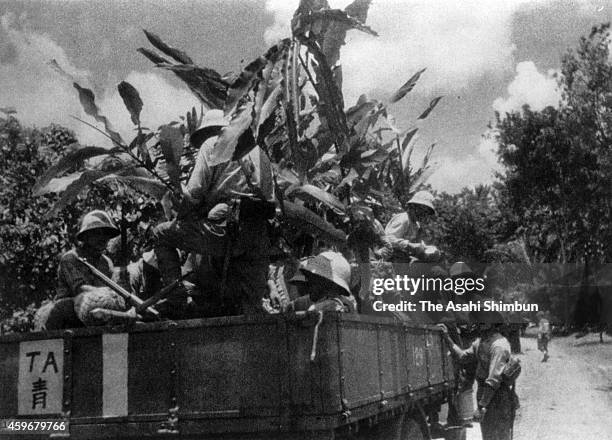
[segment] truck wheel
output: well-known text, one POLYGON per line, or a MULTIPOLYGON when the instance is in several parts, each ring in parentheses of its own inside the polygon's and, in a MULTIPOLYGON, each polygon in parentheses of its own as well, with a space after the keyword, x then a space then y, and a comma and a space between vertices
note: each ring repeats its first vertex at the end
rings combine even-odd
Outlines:
POLYGON ((425 435, 422 430, 421 424, 413 418, 406 418, 402 427, 402 433, 401 440, 424 440, 426 439, 425 435))

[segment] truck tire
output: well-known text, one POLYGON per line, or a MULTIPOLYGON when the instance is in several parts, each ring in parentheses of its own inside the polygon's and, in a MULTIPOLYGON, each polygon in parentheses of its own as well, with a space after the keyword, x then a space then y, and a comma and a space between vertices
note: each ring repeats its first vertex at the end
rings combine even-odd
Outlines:
POLYGON ((401 440, 426 440, 426 436, 423 432, 421 424, 415 419, 409 416, 407 416, 402 427, 402 433, 401 440))

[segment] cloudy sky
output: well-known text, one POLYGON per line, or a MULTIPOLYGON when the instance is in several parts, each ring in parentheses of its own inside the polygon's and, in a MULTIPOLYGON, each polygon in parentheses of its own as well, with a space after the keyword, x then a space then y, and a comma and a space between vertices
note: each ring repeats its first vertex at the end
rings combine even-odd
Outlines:
MULTIPOLYGON (((536 109, 558 102, 553 76, 562 55, 595 25, 612 20, 612 1, 594 0, 557 1, 537 0, 373 0, 367 23, 381 35, 377 38, 352 31, 342 52, 345 102, 352 104, 362 92, 383 101, 418 69, 428 68, 413 92, 390 108, 400 128, 413 126, 415 118, 434 96, 446 96, 429 118, 421 124, 419 144, 423 148, 436 141, 438 170, 429 181, 438 189, 453 192, 464 186, 490 182, 497 166, 493 142, 484 136, 496 110, 504 113, 527 103, 536 109)), ((39 127, 58 122, 74 129, 83 144, 105 144, 105 140, 69 117, 73 115, 84 117, 71 82, 50 67, 49 61, 54 58, 68 74, 95 91, 100 106, 119 131, 130 137, 131 123, 115 88, 118 83, 125 79, 139 90, 145 104, 142 119, 150 128, 168 122, 198 103, 191 93, 169 73, 158 70, 135 49, 150 46, 141 29, 151 30, 167 42, 186 51, 197 63, 223 73, 237 69, 266 50, 271 43, 288 34, 288 22, 298 0, 256 0, 38 1, 0 0, 0 107, 15 106, 22 121, 39 127)), ((332 7, 343 7, 351 1, 331 0, 332 7)))

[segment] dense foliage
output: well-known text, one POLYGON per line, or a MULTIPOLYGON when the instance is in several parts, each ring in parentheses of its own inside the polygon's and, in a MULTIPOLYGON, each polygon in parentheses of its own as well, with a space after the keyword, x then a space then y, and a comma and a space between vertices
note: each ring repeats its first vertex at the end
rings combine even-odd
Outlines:
POLYGON ((465 188, 457 194, 438 193, 436 204, 438 214, 430 228, 430 233, 433 239, 447 255, 450 261, 456 261, 485 262, 485 252, 495 244, 511 238, 514 231, 507 228, 507 217, 502 214, 499 205, 499 192, 488 185, 480 185, 473 189, 465 188))
POLYGON ((597 294, 597 284, 601 283, 601 265, 612 260, 612 65, 610 59, 610 38, 609 23, 593 28, 588 37, 582 37, 576 50, 570 50, 562 58, 558 85, 562 95, 558 108, 548 107, 540 111, 534 111, 527 107, 518 112, 497 116, 496 128, 499 134, 499 156, 506 170, 501 180, 505 187, 504 200, 521 220, 517 231, 525 237, 534 262, 549 263, 538 271, 535 289, 529 293, 531 300, 544 304, 552 309, 555 316, 566 323, 598 325, 605 313, 601 308, 602 297, 597 294))
MULTIPOLYGON (((74 81, 74 89, 87 115, 100 125, 91 127, 106 134, 114 148, 80 145, 70 131, 54 126, 39 130, 22 127, 12 114, 0 119, 0 319, 11 315, 10 328, 26 330, 34 306, 54 294, 57 257, 69 247, 79 216, 93 208, 107 209, 122 226, 123 237, 111 246, 119 265, 136 258, 147 244, 147 228, 164 216, 170 217, 169 194, 177 195, 192 170, 196 149, 189 140, 201 122, 205 109, 222 109, 230 124, 222 130, 210 157, 211 164, 246 158, 258 146, 259 159, 243 169, 248 179, 258 170, 261 186, 252 190, 263 198, 264 187, 273 188, 280 210, 277 232, 282 231, 283 250, 301 256, 314 252, 317 240, 344 245, 368 206, 383 223, 404 206, 414 192, 425 187, 433 169, 430 162, 434 146, 429 146, 420 165, 412 163, 419 120, 427 119, 442 97, 435 97, 415 121, 397 123, 391 114, 392 106, 411 92, 426 69, 418 70, 384 102, 362 96, 352 105, 343 101, 340 50, 348 31, 355 30, 377 36, 365 23, 370 1, 356 0, 343 10, 330 9, 326 1, 301 1, 292 21, 292 37, 281 41, 237 72, 221 75, 213 69, 196 65, 186 53, 163 42, 156 34, 144 31, 154 49, 137 49, 158 67, 176 74, 202 102, 202 110, 191 109, 181 119, 152 130, 141 125, 140 114, 144 104, 137 90, 125 81, 117 85, 137 135, 125 142, 97 106, 93 92, 74 81)), ((559 84, 564 96, 559 107, 535 111, 528 109, 496 117, 500 159, 505 168, 499 182, 451 194, 437 194, 438 217, 428 227, 429 240, 442 248, 449 263, 459 260, 492 263, 523 262, 610 261, 612 237, 611 212, 612 65, 609 60, 609 26, 600 26, 563 58, 559 84)), ((504 290, 497 296, 525 300, 525 284, 531 278, 563 277, 564 272, 539 274, 531 269, 510 275, 503 273, 497 275, 504 290)), ((562 303, 551 298, 549 305, 562 303)))
MULTIPOLYGON (((72 241, 80 215, 92 209, 107 209, 121 225, 121 206, 124 211, 124 227, 129 239, 124 253, 127 259, 134 259, 141 251, 146 239, 144 232, 148 224, 161 216, 161 209, 155 201, 143 195, 122 191, 118 186, 98 185, 66 207, 58 215, 48 216, 49 212, 57 199, 57 195, 33 196, 32 191, 35 182, 49 166, 67 153, 76 142, 73 132, 58 126, 52 126, 39 130, 22 127, 17 118, 12 115, 0 119, 0 205, 2 209, 0 213, 0 319, 10 318, 2 325, 9 328, 24 330, 28 328, 35 306, 55 294, 58 257, 72 246, 72 241)), ((118 239, 114 247, 121 247, 118 239)), ((115 254, 120 257, 121 253, 118 249, 115 254)))
POLYGON ((576 52, 570 51, 563 58, 559 86, 564 94, 559 108, 548 107, 541 111, 533 111, 525 106, 522 111, 504 115, 497 115, 497 126, 500 144, 499 155, 507 173, 501 179, 506 188, 507 201, 521 220, 520 229, 527 238, 529 248, 537 261, 564 263, 589 260, 596 262, 610 261, 612 257, 612 169, 610 165, 612 161, 612 64, 609 59, 609 33, 607 24, 593 29, 588 38, 582 38, 576 52))

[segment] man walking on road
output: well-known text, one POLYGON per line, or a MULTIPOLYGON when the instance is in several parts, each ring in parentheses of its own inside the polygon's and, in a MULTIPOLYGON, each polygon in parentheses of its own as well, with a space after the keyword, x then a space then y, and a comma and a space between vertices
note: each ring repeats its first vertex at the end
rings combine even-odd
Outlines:
POLYGON ((538 350, 544 353, 542 362, 546 362, 549 358, 548 349, 548 343, 551 338, 551 333, 550 324, 544 312, 538 312, 536 316, 537 316, 538 320, 538 332, 537 336, 538 346, 538 350))

